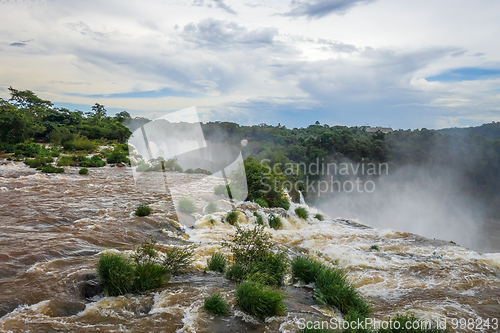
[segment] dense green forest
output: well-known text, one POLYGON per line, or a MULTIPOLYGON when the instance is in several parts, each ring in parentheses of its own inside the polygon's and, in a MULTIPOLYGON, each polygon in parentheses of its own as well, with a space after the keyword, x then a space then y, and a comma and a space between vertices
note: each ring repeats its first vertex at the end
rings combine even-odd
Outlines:
MULTIPOLYGON (((308 165, 318 162, 386 163, 391 170, 410 165, 449 170, 460 174, 460 189, 483 199, 489 206, 500 207, 500 123, 492 123, 472 128, 438 130, 399 130, 389 133, 369 133, 362 127, 333 126, 317 123, 306 127, 289 129, 285 127, 262 124, 254 126, 243 126, 228 122, 211 122, 201 124, 206 140, 230 143, 241 147, 244 157, 253 157, 246 162, 246 166, 257 172, 264 172, 256 163, 265 159, 270 167, 301 163, 308 165)), ((9 100, 0 99, 0 151, 10 152, 31 142, 46 143, 70 152, 90 150, 100 144, 115 144, 115 156, 118 161, 125 161, 120 143, 125 143, 133 131, 150 120, 143 118, 132 118, 128 112, 123 111, 113 116, 108 115, 103 105, 96 103, 92 108, 92 112, 71 111, 64 108, 55 108, 51 102, 41 99, 30 90, 20 91, 9 87, 11 96, 9 100)), ((282 177, 275 177, 281 181, 295 182, 306 177, 318 178, 322 175, 306 175, 303 170, 296 168, 282 177)), ((291 191, 292 197, 297 200, 297 191, 291 191)), ((307 195, 307 188, 298 186, 307 195)), ((110 156, 111 151, 102 153, 110 156)), ((78 157, 72 157, 79 164, 78 157)))

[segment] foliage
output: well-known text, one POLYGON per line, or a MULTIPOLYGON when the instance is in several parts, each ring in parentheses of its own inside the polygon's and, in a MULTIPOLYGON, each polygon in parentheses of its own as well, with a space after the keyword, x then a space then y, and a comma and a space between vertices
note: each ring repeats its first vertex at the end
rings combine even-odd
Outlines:
POLYGON ((295 209, 295 212, 298 217, 302 219, 307 219, 308 217, 308 213, 306 209, 302 207, 299 207, 295 209))
POLYGON ((182 274, 187 272, 190 270, 193 260, 194 250, 194 246, 189 246, 185 247, 175 247, 168 249, 164 251, 165 256, 164 258, 163 265, 168 268, 172 275, 177 275, 182 274))
POLYGON ((111 296, 118 296, 133 291, 133 287, 135 275, 133 264, 126 258, 123 255, 114 253, 102 253, 96 268, 100 279, 104 286, 104 292, 111 296))
POLYGON ((58 168, 51 165, 47 165, 49 166, 42 167, 41 172, 46 173, 62 173, 64 172, 64 168, 58 168))
POLYGON ((301 281, 306 284, 310 283, 315 282, 316 278, 320 272, 323 268, 322 264, 308 257, 301 256, 297 256, 292 260, 291 265, 293 278, 301 281))
POLYGON ((216 293, 218 294, 213 294, 205 298, 203 308, 207 311, 216 315, 227 315, 229 312, 229 305, 224 299, 220 293, 216 293))
POLYGON ((189 169, 185 170, 185 173, 192 174, 201 174, 210 175, 213 173, 209 171, 204 169, 198 168, 194 169, 189 169))
POLYGON ((280 217, 276 216, 275 215, 271 213, 268 218, 269 226, 274 229, 280 229, 284 226, 283 225, 280 217))
POLYGON ((86 158, 84 159, 80 162, 80 166, 85 167, 102 167, 106 164, 105 163, 98 155, 93 155, 90 159, 86 158))
POLYGON ((265 200, 261 198, 257 198, 256 200, 255 198, 255 203, 256 203, 262 207, 266 208, 268 207, 268 203, 265 200))
POLYGON ((194 213, 196 211, 196 207, 194 202, 191 199, 187 198, 181 198, 178 203, 178 210, 185 213, 190 214, 194 213))
POLYGON ((257 261, 262 261, 267 255, 270 252, 275 248, 275 244, 271 241, 272 235, 264 231, 264 228, 260 226, 256 226, 252 229, 248 229, 237 226, 235 234, 228 236, 230 237, 229 241, 223 241, 222 244, 230 249, 233 254, 233 258, 234 262, 243 264, 244 265, 257 261))
POLYGON ((32 142, 30 143, 19 143, 15 145, 14 146, 14 155, 18 156, 29 157, 34 157, 40 154, 43 148, 38 144, 32 142))
POLYGON ((54 160, 51 156, 47 157, 38 155, 33 159, 27 159, 23 162, 28 165, 29 165, 30 168, 35 168, 44 167, 50 165, 54 160))
POLYGON ((231 225, 236 225, 238 221, 238 212, 233 210, 233 211, 228 212, 228 213, 225 218, 225 221, 229 223, 231 225))
POLYGON ((214 189, 214 194, 216 195, 225 196, 230 192, 229 188, 230 187, 225 185, 219 184, 221 185, 217 185, 214 189))
POLYGON ((96 151, 99 145, 95 142, 88 139, 89 138, 78 136, 80 135, 75 135, 72 140, 64 142, 63 144, 63 148, 68 151, 86 151, 84 152, 90 153, 96 151))
POLYGON ((321 214, 317 214, 314 216, 317 220, 322 221, 324 220, 324 216, 321 214))
POLYGON ((113 151, 107 158, 107 163, 111 164, 112 163, 122 163, 129 164, 130 162, 129 158, 127 157, 128 151, 129 150, 124 150, 123 147, 116 145, 113 150, 113 151))
POLYGON ((138 206, 135 212, 135 215, 139 217, 142 217, 150 215, 152 212, 152 210, 148 205, 142 204, 138 206))
POLYGON ((378 246, 377 245, 373 245, 370 247, 370 251, 371 250, 379 251, 380 250, 378 246))
POLYGON ((88 169, 86 168, 82 168, 79 170, 79 174, 81 175, 85 175, 88 174, 88 169))
POLYGON ((227 264, 227 260, 226 258, 223 254, 216 252, 218 253, 213 253, 209 259, 207 261, 207 269, 211 271, 221 272, 222 273, 225 269, 227 264))
POLYGON ((266 256, 262 261, 257 261, 250 264, 247 268, 245 273, 246 275, 246 279, 253 281, 258 282, 265 285, 271 285, 278 286, 282 285, 285 276, 288 270, 289 262, 288 258, 284 252, 269 252, 266 256))
POLYGON ((207 214, 208 213, 211 214, 216 212, 218 207, 217 206, 217 202, 213 201, 211 203, 210 201, 205 210, 207 214))
POLYGON ((230 280, 237 281, 242 281, 246 276, 247 272, 246 267, 239 263, 233 263, 227 270, 225 274, 225 277, 230 280))
POLYGON ((236 300, 238 305, 242 307, 244 311, 261 319, 265 319, 266 317, 283 314, 286 309, 285 305, 283 303, 284 296, 277 291, 253 281, 245 281, 239 285, 236 291, 236 300))
POLYGON ((157 254, 154 247, 156 243, 154 240, 150 240, 141 244, 136 250, 134 255, 132 257, 135 263, 135 277, 133 285, 133 290, 142 292, 158 288, 164 286, 168 281, 169 268, 162 265, 157 262, 157 254))
POLYGON ((260 225, 264 225, 264 221, 263 218, 258 212, 254 211, 253 214, 256 218, 256 224, 260 225))

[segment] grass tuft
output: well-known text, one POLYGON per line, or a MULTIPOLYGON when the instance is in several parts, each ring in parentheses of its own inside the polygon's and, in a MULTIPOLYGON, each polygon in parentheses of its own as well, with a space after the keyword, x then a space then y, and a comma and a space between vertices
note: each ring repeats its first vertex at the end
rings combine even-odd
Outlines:
POLYGON ((129 292, 133 291, 133 287, 135 274, 133 265, 127 258, 120 254, 112 253, 102 253, 100 257, 97 267, 98 274, 100 279, 103 284, 105 293, 110 296, 116 296, 125 294, 129 292))
POLYGON ((194 203, 191 199, 187 198, 181 198, 178 203, 178 210, 185 213, 190 214, 194 213, 196 211, 196 207, 194 203))
POLYGON ((231 211, 226 215, 225 220, 227 222, 231 225, 235 226, 238 220, 238 212, 233 210, 234 211, 231 211))
POLYGON ((244 311, 261 319, 264 319, 270 316, 279 315, 283 313, 287 309, 283 303, 284 296, 279 292, 254 281, 245 281, 239 285, 236 291, 236 299, 237 303, 244 311))
POLYGON ((147 205, 142 204, 138 206, 135 212, 135 215, 139 217, 142 217, 150 215, 152 213, 152 209, 147 205))
POLYGON ((319 274, 324 265, 308 257, 298 256, 292 260, 291 265, 293 278, 297 279, 301 281, 306 284, 310 283, 315 282, 316 278, 319 274))
POLYGON ((210 202, 207 206, 205 210, 206 210, 206 213, 211 214, 215 213, 216 212, 218 208, 217 206, 217 202, 214 201, 210 202))
POLYGON ((256 224, 260 225, 264 225, 264 221, 262 216, 258 213, 255 211, 254 210, 253 214, 256 218, 256 224))
POLYGON ((373 245, 370 247, 370 251, 371 250, 379 251, 380 250, 378 246, 377 245, 373 245))
POLYGON ((270 227, 277 230, 277 229, 281 229, 283 226, 283 224, 280 218, 281 217, 275 216, 275 215, 271 213, 268 218, 269 224, 270 227))
POLYGON ((229 305, 224 299, 221 294, 217 293, 218 294, 213 294, 205 298, 204 304, 203 308, 207 311, 216 315, 225 315, 229 314, 229 305))
POLYGON ((295 209, 295 212, 298 217, 302 219, 307 219, 308 217, 308 213, 306 209, 302 207, 299 207, 295 209))
POLYGON ((223 254, 219 253, 213 253, 209 259, 207 261, 207 266, 208 270, 213 271, 219 272, 223 273, 227 265, 227 260, 226 258, 223 254))
POLYGON ((261 198, 256 198, 254 202, 261 206, 261 207, 268 208, 268 204, 265 200, 261 198))
POLYGON ((182 274, 190 271, 193 260, 194 250, 194 246, 189 246, 185 247, 175 247, 171 249, 165 250, 165 258, 163 263, 165 267, 167 267, 171 273, 171 274, 176 275, 182 274))
POLYGON ((81 175, 85 175, 88 174, 88 169, 86 168, 82 168, 79 170, 79 174, 81 175))
POLYGON ((314 216, 317 220, 322 221, 324 220, 324 216, 321 214, 317 214, 314 216))

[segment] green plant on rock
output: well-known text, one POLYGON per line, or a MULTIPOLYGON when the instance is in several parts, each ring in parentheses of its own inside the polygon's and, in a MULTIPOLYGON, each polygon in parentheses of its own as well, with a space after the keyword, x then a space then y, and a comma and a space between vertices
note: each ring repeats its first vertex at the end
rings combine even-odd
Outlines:
POLYGON ((216 212, 218 208, 217 206, 217 202, 213 201, 211 203, 210 201, 205 210, 207 214, 212 214, 216 212))
POLYGON ((169 281, 169 269, 157 262, 158 255, 155 249, 156 240, 151 240, 141 244, 136 250, 132 257, 135 263, 135 277, 133 287, 134 290, 139 291, 146 291, 162 287, 169 281))
POLYGON ((81 175, 85 175, 88 174, 88 169, 86 168, 82 168, 79 170, 79 174, 81 175))
POLYGON ((256 198, 254 202, 261 206, 261 207, 268 208, 268 204, 265 200, 261 198, 256 198))
POLYGON ((222 273, 225 269, 227 265, 227 259, 223 254, 216 252, 211 255, 211 256, 207 261, 207 269, 211 271, 221 272, 222 273))
POLYGON ((378 246, 377 245, 373 245, 370 247, 370 251, 371 250, 379 251, 380 250, 378 246))
POLYGON ((233 210, 228 213, 225 218, 225 221, 231 225, 236 225, 238 220, 238 212, 233 210))
POLYGON ((55 160, 50 156, 44 156, 38 155, 33 158, 35 159, 25 159, 24 163, 28 165, 31 168, 35 168, 44 167, 49 165, 55 160))
POLYGON ((100 279, 104 287, 104 292, 110 296, 116 296, 125 294, 132 291, 135 277, 134 265, 125 257, 121 254, 115 253, 101 253, 97 267, 97 271, 100 279))
POLYGON ((178 210, 185 213, 190 214, 194 213, 196 211, 196 207, 194 202, 191 199, 187 198, 181 198, 178 203, 178 210))
POLYGON ((47 165, 49 166, 42 167, 41 172, 46 173, 62 173, 64 172, 64 168, 58 168, 51 165, 47 165))
POLYGON ((274 229, 282 229, 283 225, 283 224, 280 217, 276 216, 275 215, 271 213, 268 218, 269 226, 274 229))
POLYGON ((292 260, 291 265, 292 272, 293 278, 301 281, 306 284, 314 282, 322 269, 323 269, 323 265, 320 263, 308 257, 301 256, 297 256, 292 260))
POLYGON ((286 307, 283 303, 284 296, 279 292, 261 284, 253 281, 245 281, 239 285, 236 291, 236 299, 237 303, 244 311, 261 319, 264 319, 271 316, 280 315, 286 311, 286 307))
POLYGON ((324 216, 321 214, 317 214, 314 216, 317 220, 322 221, 324 220, 324 216))
POLYGON ((142 217, 150 215, 152 212, 152 210, 148 205, 142 204, 138 206, 135 212, 135 215, 139 217, 142 217))
POLYGON ((302 219, 307 219, 308 217, 308 213, 306 209, 302 207, 299 207, 295 209, 295 212, 298 217, 302 219))
POLYGON ((264 225, 264 220, 262 216, 258 213, 255 210, 252 215, 256 217, 256 224, 260 225, 264 225))
POLYGON ((207 311, 216 315, 227 315, 229 312, 229 305, 224 299, 220 293, 216 293, 218 294, 212 294, 205 298, 203 308, 207 311))
POLYGON ((168 268, 172 275, 177 275, 182 274, 190 271, 193 260, 194 261, 193 257, 194 253, 194 247, 192 244, 191 246, 181 247, 180 246, 171 248, 164 251, 165 257, 164 255, 163 265, 168 268))

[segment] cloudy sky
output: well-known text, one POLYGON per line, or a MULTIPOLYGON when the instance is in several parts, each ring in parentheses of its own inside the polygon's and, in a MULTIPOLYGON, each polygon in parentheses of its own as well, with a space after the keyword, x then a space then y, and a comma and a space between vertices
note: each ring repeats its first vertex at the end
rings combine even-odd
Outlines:
POLYGON ((471 126, 500 119, 500 1, 494 0, 377 0, 277 0, 272 2, 256 0, 116 1, 22 0, 16 1, 1 0, 0 5, 0 97, 8 98, 7 87, 32 90, 59 106, 86 111, 96 102, 104 104, 111 115, 124 109, 137 116, 156 117, 165 112, 195 106, 204 120, 236 121, 242 124, 280 123, 290 127, 302 127, 318 121, 329 124, 387 126, 395 128, 439 128, 455 126, 471 126))

